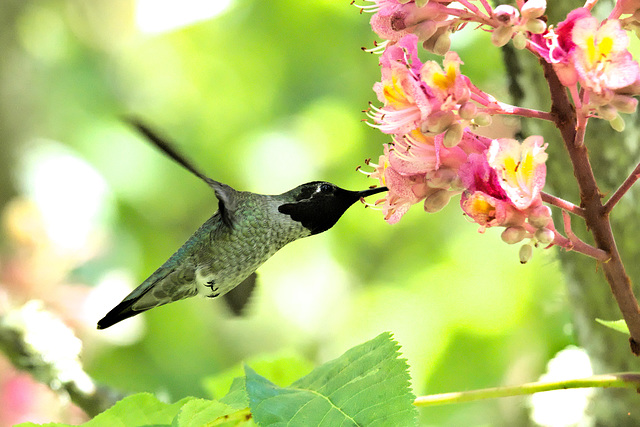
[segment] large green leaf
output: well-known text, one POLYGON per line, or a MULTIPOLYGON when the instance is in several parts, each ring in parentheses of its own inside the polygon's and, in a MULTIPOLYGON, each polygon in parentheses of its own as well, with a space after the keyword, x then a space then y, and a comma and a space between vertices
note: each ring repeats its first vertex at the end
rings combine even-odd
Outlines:
POLYGON ((229 391, 220 401, 236 409, 249 408, 249 401, 246 389, 246 379, 243 375, 243 377, 238 377, 234 379, 229 391))
MULTIPOLYGON (((141 393, 126 397, 107 410, 81 426, 86 427, 99 427, 106 426, 115 427, 158 426, 170 426, 172 422, 182 407, 182 406, 194 398, 185 398, 173 404, 169 404, 159 401, 156 397, 149 393, 141 393)), ((70 425, 59 423, 50 423, 44 425, 48 427, 71 427, 70 425)), ((39 424, 28 423, 20 424, 21 427, 36 426, 39 424)))
POLYGON ((246 375, 246 388, 249 398, 250 408, 257 423, 261 425, 312 425, 316 426, 381 425, 406 426, 416 424, 417 411, 413 404, 415 397, 411 391, 406 360, 399 358, 398 345, 392 338, 391 333, 383 333, 374 339, 351 349, 340 357, 317 368, 309 374, 285 388, 277 386, 258 374, 249 367, 245 367, 246 375))
MULTIPOLYGON (((311 371, 314 367, 311 362, 295 354, 288 353, 284 353, 261 355, 252 358, 245 363, 249 365, 255 370, 275 383, 283 386, 288 385, 311 371)), ((227 393, 233 381, 239 377, 244 378, 244 371, 243 364, 239 364, 214 376, 208 377, 203 380, 203 386, 212 398, 218 399, 227 393)))
POLYGON ((229 406, 217 401, 201 399, 193 399, 186 403, 181 409, 179 413, 174 419, 172 427, 199 427, 203 426, 212 427, 222 427, 243 426, 256 425, 252 421, 251 414, 247 408, 239 411, 229 406))

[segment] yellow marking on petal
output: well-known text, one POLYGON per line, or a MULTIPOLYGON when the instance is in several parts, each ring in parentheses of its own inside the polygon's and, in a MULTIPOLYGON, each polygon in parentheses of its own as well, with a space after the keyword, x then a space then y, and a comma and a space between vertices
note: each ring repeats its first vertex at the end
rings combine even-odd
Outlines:
POLYGON ((454 82, 457 76, 457 71, 456 64, 454 63, 449 63, 446 67, 446 73, 449 80, 452 84, 454 82))
POLYGON ((491 216, 495 211, 494 206, 490 204, 487 200, 481 197, 474 197, 471 204, 471 211, 477 214, 491 216))
POLYGON ((595 40, 593 35, 589 35, 586 40, 587 52, 588 59, 589 63, 593 64, 595 62, 596 58, 596 47, 595 40))
POLYGON ((398 84, 398 80, 396 76, 392 76, 391 85, 384 85, 383 90, 383 95, 390 105, 397 109, 401 109, 404 108, 411 103, 408 98, 404 90, 400 84, 398 84))
POLYGON ((601 57, 605 57, 609 55, 612 51, 614 42, 612 38, 613 37, 607 36, 602 39, 598 45, 601 57))
POLYGON ((454 64, 449 64, 446 68, 446 73, 434 72, 432 79, 434 86, 435 86, 442 90, 447 90, 454 86, 457 75, 457 71, 454 64))
POLYGON ((596 66, 600 62, 606 61, 608 57, 612 54, 614 45, 614 39, 610 36, 604 36, 601 40, 596 41, 594 35, 589 35, 586 40, 587 54, 588 61, 592 66, 596 66))
POLYGON ((521 174, 528 178, 530 178, 533 174, 535 168, 534 161, 534 157, 531 152, 527 152, 523 160, 522 160, 520 168, 521 174))
POLYGON ((504 171, 505 175, 504 177, 508 182, 512 183, 516 182, 516 175, 518 167, 518 164, 513 157, 504 157, 504 171))
POLYGON ((381 177, 382 185, 385 186, 386 186, 386 177, 384 172, 386 171, 389 166, 390 165, 388 160, 385 160, 384 163, 382 170, 381 177))

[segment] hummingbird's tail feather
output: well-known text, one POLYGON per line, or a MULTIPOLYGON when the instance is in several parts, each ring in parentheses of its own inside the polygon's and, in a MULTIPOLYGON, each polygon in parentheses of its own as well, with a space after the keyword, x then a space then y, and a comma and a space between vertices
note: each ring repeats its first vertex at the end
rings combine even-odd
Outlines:
POLYGON ((153 307, 149 307, 141 310, 134 310, 132 307, 135 302, 124 300, 103 317, 97 324, 97 329, 105 329, 121 321, 134 316, 138 314, 153 307))
POLYGON ((153 308, 176 301, 196 295, 198 291, 196 287, 177 283, 171 276, 176 270, 163 271, 162 267, 133 291, 121 302, 104 316, 97 324, 97 329, 105 329, 121 321, 153 308))

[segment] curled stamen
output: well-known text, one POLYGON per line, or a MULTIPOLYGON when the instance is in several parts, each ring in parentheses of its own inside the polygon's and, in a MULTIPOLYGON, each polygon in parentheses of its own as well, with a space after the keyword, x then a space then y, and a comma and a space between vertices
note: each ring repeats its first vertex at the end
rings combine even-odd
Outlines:
POLYGON ((363 47, 360 49, 367 53, 376 54, 381 54, 385 51, 388 44, 389 44, 389 40, 386 40, 382 42, 378 42, 374 41, 374 47, 372 48, 367 48, 363 47))
POLYGON ((381 6, 374 0, 365 0, 363 1, 374 3, 372 4, 364 5, 360 5, 355 3, 355 0, 352 0, 350 4, 360 9, 360 13, 366 12, 369 13, 374 13, 378 12, 381 8, 381 6))
POLYGON ((404 128, 415 128, 414 124, 418 122, 421 118, 421 111, 419 107, 414 105, 398 110, 385 110, 386 107, 380 108, 370 104, 370 110, 365 113, 375 123, 365 122, 370 126, 379 129, 384 133, 393 134, 404 128))

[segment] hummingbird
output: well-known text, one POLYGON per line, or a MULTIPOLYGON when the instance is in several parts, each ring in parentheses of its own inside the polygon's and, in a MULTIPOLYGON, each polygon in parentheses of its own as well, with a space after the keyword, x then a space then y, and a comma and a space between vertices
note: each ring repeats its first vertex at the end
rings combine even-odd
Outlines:
POLYGON ((128 122, 165 154, 206 183, 213 190, 218 201, 218 210, 164 263, 97 323, 97 329, 105 329, 121 321, 153 308, 200 294, 211 299, 225 295, 234 312, 239 312, 246 301, 246 296, 233 295, 239 290, 249 294, 255 285, 257 269, 280 249, 289 243, 301 238, 321 233, 331 228, 352 204, 371 195, 389 190, 385 187, 373 187, 360 191, 348 191, 328 182, 320 181, 307 182, 279 195, 266 195, 236 190, 230 186, 212 179, 202 173, 170 143, 136 119, 126 118, 128 122))

